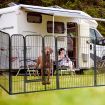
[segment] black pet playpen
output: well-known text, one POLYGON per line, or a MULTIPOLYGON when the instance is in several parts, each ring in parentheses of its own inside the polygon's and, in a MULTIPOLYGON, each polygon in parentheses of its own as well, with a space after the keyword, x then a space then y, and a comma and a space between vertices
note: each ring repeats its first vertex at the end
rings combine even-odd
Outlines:
MULTIPOLYGON (((70 38, 63 36, 56 37, 52 36, 45 36, 43 37, 39 35, 28 35, 24 37, 23 35, 15 34, 10 37, 10 35, 6 33, 2 32, 0 32, 0 84, 1 88, 2 88, 10 94, 15 94, 26 93, 44 91, 62 89, 73 88, 82 87, 103 86, 105 85, 105 69, 104 50, 102 53, 102 48, 97 47, 99 43, 96 38, 91 41, 92 45, 88 40, 91 38, 86 37, 79 37, 81 38, 74 37, 70 37, 70 38), (60 48, 64 48, 67 54, 69 59, 73 62, 73 69, 71 69, 67 66, 59 66, 58 51, 60 48), (50 59, 52 63, 49 79, 51 81, 48 83, 43 84, 42 81, 47 81, 48 70, 47 69, 45 65, 46 60, 47 58, 45 54, 45 49, 46 47, 50 47, 53 51, 50 56, 50 59), (37 62, 39 56, 42 56, 43 68, 36 68, 35 65, 37 62), (81 47, 77 47, 80 40, 85 43, 81 47), (43 76, 41 73, 41 69, 43 69, 43 76), (103 56, 98 56, 101 54, 103 56), (81 68, 81 66, 83 67, 85 68, 81 68), (72 41, 67 41, 70 40, 72 41)), ((104 43, 104 39, 100 40, 103 44, 104 43)), ((104 44, 103 45, 103 50, 104 48, 105 50, 104 44)))

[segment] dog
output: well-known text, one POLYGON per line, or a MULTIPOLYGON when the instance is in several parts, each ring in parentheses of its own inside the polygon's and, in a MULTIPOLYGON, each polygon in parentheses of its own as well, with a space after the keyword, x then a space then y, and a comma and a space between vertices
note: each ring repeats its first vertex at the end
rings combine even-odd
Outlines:
POLYGON ((53 64, 51 58, 52 57, 50 57, 53 52, 52 48, 48 47, 45 47, 44 51, 45 55, 43 58, 43 56, 39 56, 36 62, 35 68, 36 67, 37 67, 41 69, 42 83, 43 85, 50 84, 50 77, 51 69, 53 68, 53 64), (42 77, 46 76, 44 75, 47 71, 47 77, 45 79, 42 77), (43 60, 44 60, 44 61, 43 62, 43 60))

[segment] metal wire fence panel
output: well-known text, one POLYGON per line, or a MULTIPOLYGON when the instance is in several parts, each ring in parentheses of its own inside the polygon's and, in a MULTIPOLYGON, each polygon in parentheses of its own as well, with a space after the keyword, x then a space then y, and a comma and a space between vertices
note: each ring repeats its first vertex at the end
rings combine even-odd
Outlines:
POLYGON ((9 35, 6 33, 0 31, 0 82, 1 88, 2 86, 5 90, 9 92, 9 35))
MULTIPOLYGON (((87 37, 80 37, 79 39, 76 37, 71 37, 71 38, 69 37, 61 36, 57 38, 57 41, 58 45, 57 43, 58 47, 57 45, 58 53, 58 61, 59 65, 58 63, 59 74, 60 75, 59 78, 60 83, 59 81, 60 88, 65 88, 76 87, 93 86, 94 86, 94 70, 91 68, 90 63, 91 65, 90 58, 90 47, 88 43, 86 42, 90 39, 87 37), (67 41, 70 40, 73 42, 69 43, 69 49, 68 46, 67 41), (92 73, 89 73, 90 72, 92 73)), ((93 63, 94 65, 94 62, 93 63)))
POLYGON ((44 37, 44 41, 45 47, 44 45, 45 49, 44 47, 45 55, 45 64, 46 62, 45 67, 45 71, 46 73, 45 72, 46 78, 46 89, 48 90, 52 89, 56 89, 56 71, 54 65, 55 67, 55 46, 56 48, 55 43, 55 37, 53 36, 46 36, 44 37))
POLYGON ((55 60, 55 40, 53 36, 47 36, 43 38, 40 36, 32 35, 28 35, 28 37, 27 35, 25 39, 26 41, 26 58, 27 62, 26 65, 27 69, 27 73, 26 77, 27 76, 25 84, 26 84, 26 92, 39 91, 47 90, 56 89, 56 78, 53 73, 54 73, 53 63, 55 60), (51 60, 47 62, 48 59, 49 59, 51 60), (46 62, 48 63, 46 67, 46 62), (51 63, 53 65, 48 65, 51 63), (46 58, 49 57, 51 58, 46 58), (47 55, 45 54, 49 54, 47 55), (50 57, 49 55, 50 54, 50 57))
POLYGON ((24 49, 24 37, 23 36, 18 34, 15 34, 11 36, 11 66, 12 70, 11 68, 12 78, 12 82, 11 80, 12 84, 12 88, 11 86, 12 90, 12 93, 17 93, 24 92, 25 89, 24 84, 24 78, 25 72, 24 57, 25 52, 24 49))
POLYGON ((12 55, 11 56, 12 66, 12 70, 16 70, 20 68, 21 65, 24 69, 24 39, 22 35, 15 34, 17 35, 12 35, 11 40, 11 48, 12 52, 11 50, 12 55))
POLYGON ((22 93, 33 92, 51 90, 78 87, 96 86, 105 85, 105 42, 104 38, 99 38, 97 39, 89 37, 64 36, 60 36, 56 37, 48 35, 43 37, 39 35, 28 35, 24 37, 23 35, 16 34, 11 36, 11 41, 8 34, 1 32, 0 33, 0 86, 5 89, 8 93, 13 94, 22 93))
POLYGON ((42 37, 39 35, 29 35, 25 37, 26 43, 26 65, 27 69, 26 78, 27 76, 26 80, 25 85, 26 83, 26 90, 27 92, 38 91, 45 90, 45 86, 43 85, 42 84, 42 76, 41 72, 42 66, 41 67, 42 63, 42 57, 43 55, 42 48, 43 50, 42 45, 42 37))
POLYGON ((12 89, 13 93, 15 93, 41 91, 49 90, 66 88, 79 87, 93 86, 100 85, 104 85, 104 73, 99 70, 99 67, 102 66, 104 67, 104 62, 98 62, 97 64, 97 57, 100 57, 99 56, 104 58, 105 57, 100 54, 105 52, 101 50, 105 47, 97 44, 95 39, 91 40, 93 38, 87 37, 72 37, 68 36, 68 37, 64 36, 60 36, 55 38, 54 36, 47 36, 43 37, 36 35, 29 35, 24 38, 20 34, 20 36, 15 35, 13 36, 12 37, 12 57, 20 59, 14 66, 12 64, 12 71, 15 70, 16 74, 12 76, 12 89))
POLYGON ((96 38, 95 46, 96 44, 95 48, 96 46, 96 54, 95 58, 96 62, 96 78, 97 82, 96 80, 97 85, 105 85, 105 39, 101 37, 100 36, 97 40, 96 38))

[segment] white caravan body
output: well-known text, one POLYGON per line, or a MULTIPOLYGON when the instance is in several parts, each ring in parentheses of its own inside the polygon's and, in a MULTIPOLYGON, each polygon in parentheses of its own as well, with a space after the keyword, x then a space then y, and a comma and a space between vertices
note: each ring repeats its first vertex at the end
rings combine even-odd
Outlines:
MULTIPOLYGON (((96 29, 98 25, 96 21, 91 19, 93 18, 92 17, 85 13, 81 11, 77 10, 70 10, 61 8, 45 7, 38 6, 22 5, 17 5, 15 6, 2 9, 0 9, 0 30, 7 33, 11 36, 14 34, 21 34, 25 36, 28 35, 39 35, 43 36, 47 35, 60 36, 67 36, 67 22, 77 23, 77 34, 78 40, 76 44, 77 48, 76 53, 76 57, 78 61, 78 65, 81 69, 84 68, 90 68, 93 64, 91 59, 90 58, 90 53, 92 52, 93 54, 93 50, 91 52, 90 47, 90 44, 86 42, 90 41, 90 28, 96 30, 98 29, 96 29), (54 33, 54 28, 52 33, 48 33, 47 28, 47 23, 48 21, 52 21, 53 23, 53 29, 54 27, 54 22, 62 22, 64 23, 64 27, 65 29, 64 33, 54 33), (28 12, 33 12, 41 14, 41 21, 40 19, 36 21, 40 21, 38 23, 30 22, 27 21, 27 13, 30 13, 28 12), (87 37, 87 39, 83 40, 81 38, 83 37, 87 37)), ((62 47, 68 46, 67 45, 67 39, 58 42, 58 48, 62 43, 62 47)))

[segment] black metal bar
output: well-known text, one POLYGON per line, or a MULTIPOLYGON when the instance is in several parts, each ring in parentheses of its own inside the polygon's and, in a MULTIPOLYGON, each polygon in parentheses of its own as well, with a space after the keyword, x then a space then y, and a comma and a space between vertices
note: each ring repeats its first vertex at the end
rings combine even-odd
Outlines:
POLYGON ((27 75, 27 70, 25 69, 27 69, 26 65, 27 67, 26 62, 26 37, 23 36, 24 46, 24 52, 23 50, 24 58, 24 68, 25 72, 24 77, 24 92, 26 92, 26 87, 27 75))
POLYGON ((5 91, 9 94, 12 95, 12 93, 10 94, 10 92, 1 85, 0 86, 3 90, 4 88, 4 92, 5 91))
POLYGON ((59 84, 60 86, 59 81, 59 76, 58 63, 58 57, 57 44, 57 38, 55 36, 55 59, 56 71, 56 89, 59 89, 59 84))
POLYGON ((27 80, 26 83, 35 82, 41 82, 41 79, 35 79, 31 80, 27 80))
POLYGON ((12 43, 11 38, 13 38, 9 36, 9 94, 12 94, 12 75, 11 71, 12 69, 11 56, 12 55, 11 48, 11 41, 12 43))
POLYGON ((98 39, 95 39, 94 42, 94 86, 98 85, 97 84, 97 74, 96 71, 97 73, 96 62, 96 40, 98 39))
MULTIPOLYGON (((82 88, 95 88, 92 86, 80 86, 76 87, 72 87, 64 88, 59 88, 59 90, 67 89, 71 89, 82 88)), ((25 92, 13 93, 12 95, 25 94, 37 92, 37 93, 40 92, 46 92, 44 91, 46 90, 40 90, 38 91, 28 91, 24 93, 25 92)), ((52 90, 49 89, 47 90, 46 91, 55 91, 57 89, 50 89, 52 90)), ((105 85, 99 85, 101 86, 105 86, 105 85)))
MULTIPOLYGON (((44 72, 42 74, 42 85, 44 81, 45 83, 46 81, 45 74, 46 71, 45 68, 46 70, 45 65, 45 59, 46 61, 45 52, 45 44, 44 37, 42 37, 42 57, 43 65, 42 63, 43 67, 42 69, 44 69, 40 72, 44 72)), ((46 89, 46 83, 45 84, 45 91, 46 89)))

